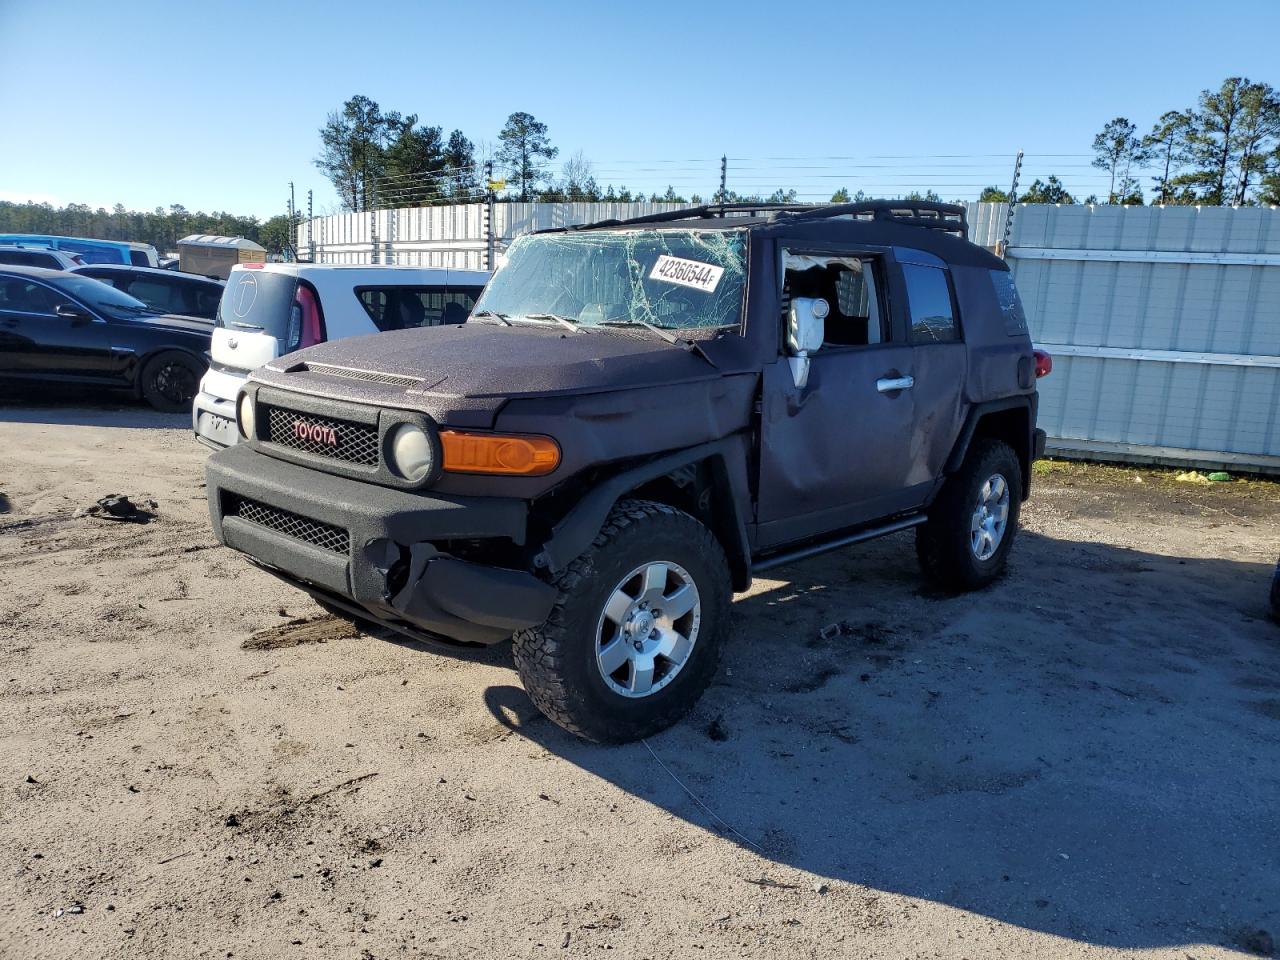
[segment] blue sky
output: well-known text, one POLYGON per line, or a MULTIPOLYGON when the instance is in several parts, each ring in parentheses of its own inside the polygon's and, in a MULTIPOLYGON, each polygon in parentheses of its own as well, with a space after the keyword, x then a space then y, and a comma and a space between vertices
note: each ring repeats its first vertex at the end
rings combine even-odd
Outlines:
POLYGON ((1126 115, 1145 131, 1163 110, 1189 106, 1200 89, 1239 74, 1280 85, 1280 1, 1238 0, 1215 21, 1191 3, 1077 0, 1073 3, 906 2, 538 3, 319 2, 0 0, 0 111, 6 133, 0 155, 0 197, 150 208, 170 204, 268 216, 281 211, 292 179, 300 196, 313 187, 318 209, 334 208, 336 197, 312 163, 325 114, 355 92, 478 141, 494 140, 509 112, 523 109, 546 123, 562 157, 581 149, 601 181, 661 192, 670 181, 683 193, 713 191, 720 154, 729 155, 729 186, 742 192, 792 185, 814 199, 841 185, 887 195, 933 186, 947 198, 974 198, 984 182, 1007 185, 1016 149, 1027 150, 1029 178, 1057 171, 1077 196, 1106 192, 1106 181, 1087 166, 1091 138, 1112 116, 1126 115))

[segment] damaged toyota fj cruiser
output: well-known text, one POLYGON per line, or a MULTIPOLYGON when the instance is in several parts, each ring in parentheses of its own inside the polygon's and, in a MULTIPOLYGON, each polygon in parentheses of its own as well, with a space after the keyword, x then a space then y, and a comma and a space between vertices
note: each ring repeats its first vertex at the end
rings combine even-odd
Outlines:
POLYGON ((677 721, 707 687, 729 632, 732 592, 747 589, 753 573, 847 544, 915 527, 918 556, 926 572, 953 590, 985 585, 1003 569, 1045 434, 1036 429, 1037 381, 1049 359, 1034 352, 1007 266, 967 239, 963 208, 931 203, 879 201, 808 209, 711 207, 542 232, 517 239, 466 323, 342 340, 281 357, 255 372, 237 401, 243 442, 209 458, 208 501, 217 538, 331 606, 424 639, 488 645, 514 636, 514 660, 531 699, 554 722, 591 740, 624 742, 677 721))

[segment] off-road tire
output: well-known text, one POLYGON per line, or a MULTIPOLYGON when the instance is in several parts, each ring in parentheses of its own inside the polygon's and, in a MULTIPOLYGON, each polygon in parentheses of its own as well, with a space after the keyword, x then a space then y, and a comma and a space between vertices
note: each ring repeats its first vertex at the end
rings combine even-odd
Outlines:
POLYGON ((719 649, 729 629, 732 597, 729 567, 724 551, 710 531, 690 515, 664 504, 641 500, 627 500, 617 504, 589 548, 554 580, 561 594, 546 621, 538 627, 518 632, 513 639, 514 662, 528 695, 543 714, 571 733, 593 742, 625 742, 643 738, 668 727, 685 715, 709 685, 717 666, 719 649), (595 661, 596 631, 605 603, 625 573, 652 559, 677 563, 693 577, 702 605, 698 637, 682 669, 665 687, 639 700, 625 697, 608 688, 595 661))
POLYGON ((204 371, 194 358, 180 351, 168 350, 148 359, 142 369, 139 382, 141 396, 156 410, 167 413, 189 412, 204 371))
POLYGON ((960 469, 948 479, 928 512, 928 521, 916 529, 916 550, 921 567, 928 578, 944 589, 957 592, 977 589, 988 585, 1002 573, 1016 535, 1022 492, 1022 474, 1018 459, 1012 448, 1002 441, 984 438, 973 442, 960 469), (982 487, 988 478, 997 473, 1002 475, 1009 486, 1009 514, 1004 534, 994 554, 984 561, 978 558, 970 544, 970 522, 982 487))

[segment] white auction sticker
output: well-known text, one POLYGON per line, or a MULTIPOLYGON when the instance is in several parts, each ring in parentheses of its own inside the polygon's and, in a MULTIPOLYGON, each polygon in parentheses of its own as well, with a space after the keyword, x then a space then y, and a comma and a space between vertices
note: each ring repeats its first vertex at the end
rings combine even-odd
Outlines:
POLYGON ((723 267, 697 261, 666 255, 660 255, 650 274, 650 279, 656 279, 712 293, 716 288, 724 272, 723 267))

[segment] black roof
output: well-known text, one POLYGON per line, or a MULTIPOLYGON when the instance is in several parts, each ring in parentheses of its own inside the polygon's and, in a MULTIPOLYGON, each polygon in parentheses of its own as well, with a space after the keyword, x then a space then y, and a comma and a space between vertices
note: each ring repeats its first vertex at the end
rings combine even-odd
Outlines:
POLYGON ((193 273, 159 268, 120 264, 84 264, 75 268, 72 272, 91 274, 94 270, 122 274, 154 275, 166 278, 181 278, 200 281, 221 286, 226 286, 224 280, 193 273))
POLYGON ((615 219, 538 231, 542 233, 619 229, 641 229, 748 230, 757 235, 805 239, 813 242, 830 241, 908 247, 930 252, 947 262, 1007 271, 1005 261, 967 239, 966 207, 930 201, 878 200, 853 203, 821 205, 785 204, 708 204, 623 220, 615 219))

